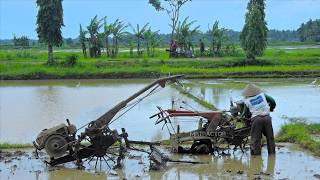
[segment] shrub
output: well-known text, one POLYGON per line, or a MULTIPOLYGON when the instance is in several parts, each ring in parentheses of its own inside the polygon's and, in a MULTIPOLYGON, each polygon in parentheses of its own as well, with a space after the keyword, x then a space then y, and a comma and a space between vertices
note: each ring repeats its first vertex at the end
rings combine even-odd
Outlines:
POLYGON ((149 65, 148 60, 144 59, 143 59, 141 63, 143 67, 148 67, 149 65))
POLYGON ((13 60, 14 58, 9 54, 7 54, 5 58, 7 60, 13 60))
POLYGON ((72 67, 77 64, 78 60, 78 56, 74 54, 72 54, 67 56, 66 55, 66 59, 63 63, 63 65, 67 66, 72 67))

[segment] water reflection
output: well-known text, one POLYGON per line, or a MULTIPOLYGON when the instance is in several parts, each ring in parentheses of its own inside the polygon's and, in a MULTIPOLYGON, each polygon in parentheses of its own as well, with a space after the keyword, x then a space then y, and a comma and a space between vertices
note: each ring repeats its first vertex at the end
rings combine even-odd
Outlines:
POLYGON ((60 96, 62 95, 58 87, 55 87, 51 85, 46 86, 48 87, 44 87, 35 89, 34 94, 32 98, 38 105, 39 110, 39 114, 36 118, 42 119, 41 120, 45 123, 50 124, 59 122, 59 118, 56 115, 58 114, 55 112, 64 112, 64 107, 65 103, 63 102, 64 98, 60 96))

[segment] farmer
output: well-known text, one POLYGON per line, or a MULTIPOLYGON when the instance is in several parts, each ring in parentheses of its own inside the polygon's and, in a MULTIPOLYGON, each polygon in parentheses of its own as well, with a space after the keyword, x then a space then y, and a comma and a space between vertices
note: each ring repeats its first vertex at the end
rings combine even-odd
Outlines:
POLYGON ((262 133, 266 137, 267 141, 268 150, 268 154, 275 154, 275 145, 273 129, 270 114, 275 109, 276 105, 275 100, 271 97, 262 92, 262 90, 256 86, 252 84, 248 84, 243 91, 242 94, 245 98, 244 99, 244 109, 241 114, 251 114, 251 129, 250 136, 251 134, 251 142, 250 147, 252 155, 261 155, 261 143, 262 133))
POLYGON ((175 40, 174 39, 171 41, 170 50, 170 57, 177 57, 177 44, 175 40))
POLYGON ((200 55, 203 56, 205 51, 205 45, 202 39, 200 39, 200 55))

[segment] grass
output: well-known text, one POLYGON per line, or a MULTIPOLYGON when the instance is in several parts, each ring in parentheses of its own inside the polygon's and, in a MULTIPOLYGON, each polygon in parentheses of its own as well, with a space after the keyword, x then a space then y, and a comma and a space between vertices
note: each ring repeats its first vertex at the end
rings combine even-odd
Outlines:
MULTIPOLYGON (((269 64, 307 64, 320 63, 320 48, 310 49, 297 49, 287 50, 271 47, 265 51, 263 56, 257 59, 268 61, 269 64)), ((106 57, 106 53, 102 53, 102 56, 96 59, 92 58, 84 58, 81 52, 63 52, 59 51, 54 53, 54 57, 56 61, 64 60, 68 55, 73 54, 77 55, 79 58, 79 60, 87 61, 96 60, 111 60, 115 61, 128 60, 176 60, 180 61, 183 60, 192 60, 187 58, 169 59, 169 53, 161 49, 156 49, 155 56, 149 58, 145 52, 142 57, 137 57, 136 52, 134 57, 130 57, 130 52, 120 52, 117 58, 106 57)), ((27 49, 23 50, 0 50, 0 62, 45 62, 47 59, 47 52, 44 50, 40 50, 27 49)), ((202 60, 199 62, 210 60, 218 61, 221 65, 230 63, 230 60, 245 60, 245 54, 241 48, 237 48, 237 56, 211 57, 204 57, 196 58, 196 60, 202 60), (224 63, 226 61, 229 63, 224 63)))
POLYGON ((144 78, 170 74, 185 74, 187 78, 204 78, 239 77, 275 77, 320 76, 320 65, 298 65, 258 66, 221 67, 198 67, 193 65, 192 61, 186 63, 182 63, 180 67, 172 67, 172 64, 159 61, 152 61, 139 60, 135 61, 127 61, 117 62, 103 61, 105 62, 97 61, 93 61, 89 63, 79 61, 74 67, 68 67, 61 65, 57 65, 49 66, 42 64, 5 63, 0 63, 0 79, 49 79, 72 78, 140 78, 144 78))
POLYGON ((269 44, 267 45, 272 46, 297 46, 308 45, 312 46, 313 45, 319 45, 319 43, 315 42, 289 42, 281 41, 273 42, 275 41, 271 42, 273 41, 267 43, 269 44))
POLYGON ((140 58, 136 57, 130 58, 129 52, 120 52, 119 57, 115 58, 106 57, 104 53, 101 57, 96 59, 90 58, 84 58, 80 52, 54 52, 56 64, 52 66, 45 65, 48 54, 44 51, 29 49, 31 50, 0 50, 0 79, 48 79, 71 78, 141 78, 152 77, 169 74, 186 74, 188 78, 196 78, 257 77, 294 77, 298 76, 302 77, 309 76, 309 77, 320 76, 320 49, 307 49, 285 50, 274 48, 268 48, 263 57, 259 57, 256 61, 247 61, 242 50, 238 49, 239 52, 237 57, 228 56, 224 57, 205 57, 188 59, 184 58, 170 59, 169 54, 162 49, 156 49, 156 57, 150 57, 144 56, 140 58), (77 64, 72 67, 63 66, 72 53, 79 57, 77 64))
POLYGON ((312 137, 316 134, 319 135, 320 133, 320 124, 309 124, 302 122, 292 122, 294 123, 287 124, 282 127, 280 131, 277 135, 276 140, 279 142, 287 142, 299 144, 300 146, 309 150, 315 154, 315 155, 320 156, 320 141, 312 137))
POLYGON ((309 64, 320 63, 320 51, 319 47, 314 49, 296 49, 292 50, 274 49, 267 49, 264 54, 265 55, 261 58, 272 63, 273 64, 280 64, 284 65, 295 64, 309 64))
POLYGON ((0 149, 14 149, 27 148, 31 148, 34 146, 31 144, 18 144, 4 143, 0 143, 0 149))
MULTIPOLYGON (((81 60, 98 60, 96 59, 105 60, 126 60, 130 59, 134 60, 138 59, 141 60, 145 59, 146 60, 154 59, 161 60, 168 60, 169 58, 169 54, 162 50, 158 49, 155 51, 155 55, 154 57, 150 57, 146 55, 146 52, 142 57, 138 57, 136 53, 134 53, 134 57, 130 57, 130 53, 128 52, 120 52, 117 58, 107 57, 105 53, 102 52, 102 53, 101 57, 97 58, 98 59, 87 57, 88 58, 83 57, 82 52, 54 52, 54 59, 57 61, 66 59, 67 55, 73 54, 77 55, 80 59, 81 60)), ((27 62, 45 62, 47 59, 47 52, 44 50, 38 51, 40 50, 27 49, 23 49, 25 50, 1 50, 0 53, 0 61, 4 61, 27 62)))

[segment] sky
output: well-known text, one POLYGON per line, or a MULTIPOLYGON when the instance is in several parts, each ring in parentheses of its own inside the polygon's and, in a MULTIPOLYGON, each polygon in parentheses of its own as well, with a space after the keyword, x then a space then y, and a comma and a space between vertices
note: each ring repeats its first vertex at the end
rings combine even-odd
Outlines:
MULTIPOLYGON (((153 30, 160 30, 160 33, 166 33, 170 32, 169 22, 169 18, 165 12, 157 12, 152 6, 148 4, 148 0, 63 0, 64 20, 65 25, 62 29, 63 37, 77 38, 79 31, 79 23, 86 27, 89 23, 90 19, 97 15, 101 18, 107 16, 108 22, 113 21, 118 18, 128 23, 135 24, 144 24, 149 22, 153 30)), ((246 8, 248 0, 192 0, 181 9, 181 20, 188 16, 190 20, 196 20, 196 25, 200 25, 202 31, 207 31, 209 26, 217 19, 221 26, 225 28, 241 31, 244 24, 244 17, 246 12, 246 8)), ((289 30, 297 29, 301 23, 313 19, 320 19, 320 0, 266 0, 266 19, 269 29, 289 30)), ((36 26, 36 19, 37 11, 36 0, 0 0, 0 39, 8 39, 12 38, 14 34, 18 36, 25 35, 32 39, 36 39, 37 35, 35 30, 36 26)))

